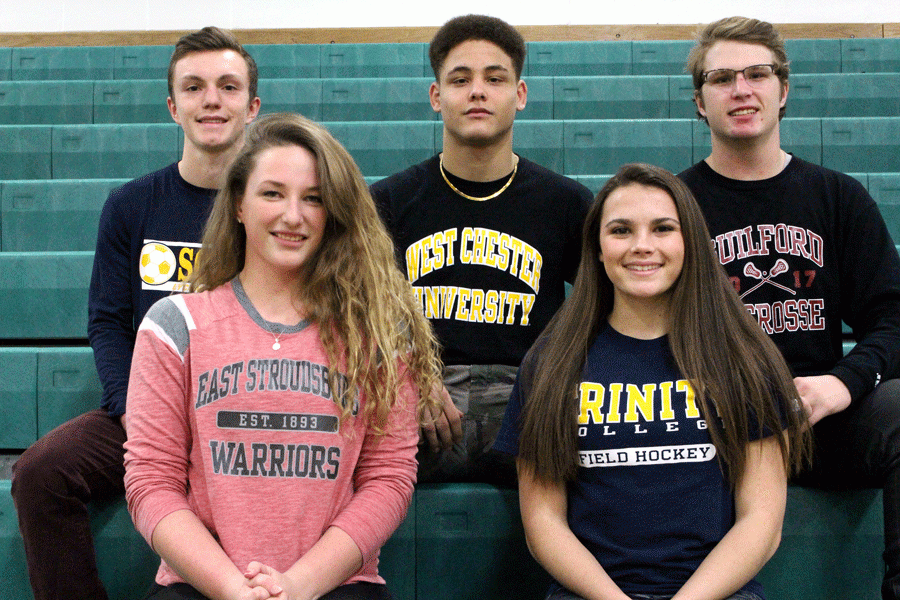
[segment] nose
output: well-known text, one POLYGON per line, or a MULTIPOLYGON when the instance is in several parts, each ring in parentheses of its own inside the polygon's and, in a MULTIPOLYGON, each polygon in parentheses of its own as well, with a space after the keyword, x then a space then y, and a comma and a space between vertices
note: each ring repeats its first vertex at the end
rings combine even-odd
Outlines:
POLYGON ((300 224, 303 219, 302 200, 298 198, 292 198, 287 201, 282 218, 286 225, 295 226, 300 224))
POLYGON ((483 82, 475 78, 471 84, 470 97, 474 99, 481 99, 485 98, 485 94, 484 89, 483 82))
POLYGON ((216 106, 220 105, 220 94, 218 88, 215 86, 209 86, 204 90, 203 99, 204 106, 216 106))
POLYGON ((631 251, 636 254, 648 254, 653 252, 653 246, 651 242, 651 236, 650 232, 639 232, 634 236, 631 251))
POLYGON ((750 87, 745 78, 743 72, 739 71, 740 72, 735 73, 734 80, 732 84, 732 90, 735 95, 745 95, 750 93, 750 87))

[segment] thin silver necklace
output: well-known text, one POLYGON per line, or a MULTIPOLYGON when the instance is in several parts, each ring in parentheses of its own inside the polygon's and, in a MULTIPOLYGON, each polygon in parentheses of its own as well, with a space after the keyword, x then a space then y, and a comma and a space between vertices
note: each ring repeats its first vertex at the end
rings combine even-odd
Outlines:
POLYGON ((265 328, 273 337, 275 341, 272 346, 272 350, 279 350, 281 346, 280 341, 280 337, 286 332, 286 328, 281 330, 277 333, 271 329, 266 324, 265 328))

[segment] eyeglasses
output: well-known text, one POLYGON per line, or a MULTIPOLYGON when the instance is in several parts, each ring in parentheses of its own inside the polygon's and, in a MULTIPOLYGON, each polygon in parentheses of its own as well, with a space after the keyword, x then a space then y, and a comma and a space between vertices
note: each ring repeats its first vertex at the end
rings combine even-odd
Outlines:
POLYGON ((774 75, 776 64, 761 64, 759 65, 754 65, 738 70, 724 68, 711 70, 703 72, 703 81, 713 86, 723 88, 731 86, 735 81, 738 73, 742 73, 745 82, 749 85, 755 87, 762 85, 774 75))

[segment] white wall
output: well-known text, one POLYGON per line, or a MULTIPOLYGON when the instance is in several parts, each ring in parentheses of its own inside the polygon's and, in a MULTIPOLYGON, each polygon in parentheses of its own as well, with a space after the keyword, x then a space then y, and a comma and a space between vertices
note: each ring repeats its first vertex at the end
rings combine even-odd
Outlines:
POLYGON ((840 22, 871 23, 900 22, 900 3, 896 0, 757 0, 750 11, 747 1, 725 0, 706 2, 699 0, 594 0, 503 0, 440 2, 428 0, 32 0, 0 0, 0 32, 112 31, 121 30, 182 30, 214 25, 235 29, 352 27, 435 26, 454 16, 471 12, 492 14, 517 25, 582 24, 695 24, 737 14, 760 18, 778 23, 817 23, 840 22))

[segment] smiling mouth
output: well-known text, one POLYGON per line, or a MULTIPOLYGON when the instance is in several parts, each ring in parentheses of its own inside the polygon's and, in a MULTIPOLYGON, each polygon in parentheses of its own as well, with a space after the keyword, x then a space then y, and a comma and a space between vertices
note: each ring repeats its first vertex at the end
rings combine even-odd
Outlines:
POLYGON ((744 109, 737 110, 730 113, 733 116, 745 116, 755 114, 757 111, 757 109, 751 108, 746 108, 744 109))
POLYGON ((296 234, 291 234, 276 232, 272 234, 278 238, 286 241, 293 242, 297 242, 302 241, 306 239, 306 235, 296 234))
POLYGON ((628 265, 626 268, 629 270, 640 272, 646 272, 658 269, 662 265, 656 264, 652 265, 628 265))

